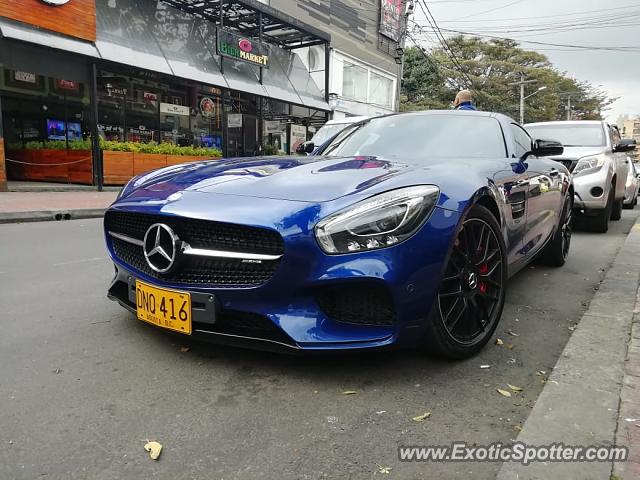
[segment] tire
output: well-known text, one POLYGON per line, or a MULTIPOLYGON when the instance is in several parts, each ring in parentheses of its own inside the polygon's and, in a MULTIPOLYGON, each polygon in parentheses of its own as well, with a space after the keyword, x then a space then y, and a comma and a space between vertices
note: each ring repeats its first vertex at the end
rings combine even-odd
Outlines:
POLYGON ((613 205, 613 200, 614 193, 612 189, 610 191, 606 207, 603 209, 597 211, 597 214, 587 221, 592 230, 597 233, 606 233, 608 229, 609 222, 613 205))
POLYGON ((439 288, 427 322, 423 344, 428 353, 451 359, 461 359, 471 357, 483 348, 493 335, 502 314, 506 294, 507 266, 506 250, 499 225, 490 211, 483 206, 474 205, 463 220, 461 226, 454 239, 439 288))
POLYGON ((624 199, 622 199, 614 201, 611 213, 611 220, 616 221, 620 220, 621 219, 623 206, 624 199))
POLYGON ((573 203, 571 198, 568 195, 564 203, 563 209, 558 227, 552 238, 539 255, 538 260, 545 265, 555 267, 560 267, 564 265, 568 256, 570 247, 573 225, 573 216, 572 218, 573 203))

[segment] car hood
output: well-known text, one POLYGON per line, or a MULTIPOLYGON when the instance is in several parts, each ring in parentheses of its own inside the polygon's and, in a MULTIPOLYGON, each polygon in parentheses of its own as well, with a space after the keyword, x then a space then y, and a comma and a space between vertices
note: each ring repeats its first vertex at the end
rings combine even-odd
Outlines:
POLYGON ((144 197, 162 198, 179 191, 223 194, 318 203, 332 200, 370 188, 382 182, 407 173, 416 168, 406 163, 384 160, 374 157, 319 157, 288 156, 229 159, 185 164, 156 171, 138 178, 122 194, 127 198, 144 197))
POLYGON ((558 159, 566 159, 577 160, 584 157, 589 156, 601 154, 606 151, 606 147, 564 147, 564 151, 562 155, 551 157, 550 158, 555 160, 558 159))

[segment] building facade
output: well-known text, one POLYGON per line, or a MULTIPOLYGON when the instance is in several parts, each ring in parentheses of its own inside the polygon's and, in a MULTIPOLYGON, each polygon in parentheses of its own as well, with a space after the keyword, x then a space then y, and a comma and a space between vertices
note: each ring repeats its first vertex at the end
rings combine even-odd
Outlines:
MULTIPOLYGON (((263 0, 268 4, 307 23, 313 24, 330 33, 332 38, 330 64, 329 96, 333 119, 347 116, 366 115, 370 116, 390 113, 398 110, 400 80, 402 76, 402 50, 407 9, 405 0, 297 0, 263 0)), ((321 53, 319 47, 312 47, 299 52, 313 76, 321 62, 321 53)))
POLYGON ((37 180, 100 185, 124 183, 135 174, 181 161, 216 155, 233 157, 292 151, 331 117, 392 112, 397 101, 398 75, 396 31, 399 10, 389 6, 405 4, 397 0, 359 2, 220 0, 0 0, 0 145, 0 189, 4 180, 37 180))

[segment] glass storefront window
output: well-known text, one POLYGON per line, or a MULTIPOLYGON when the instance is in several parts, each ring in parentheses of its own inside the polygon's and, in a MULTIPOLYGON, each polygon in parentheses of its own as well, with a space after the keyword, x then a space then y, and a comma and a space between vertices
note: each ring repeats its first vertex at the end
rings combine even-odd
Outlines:
POLYGON ((392 108, 393 94, 393 81, 388 78, 375 73, 376 72, 370 71, 369 92, 369 102, 378 105, 388 108, 392 108))
POLYGON ((344 60, 343 65, 343 96, 346 98, 358 101, 367 102, 368 72, 366 68, 354 64, 344 60))

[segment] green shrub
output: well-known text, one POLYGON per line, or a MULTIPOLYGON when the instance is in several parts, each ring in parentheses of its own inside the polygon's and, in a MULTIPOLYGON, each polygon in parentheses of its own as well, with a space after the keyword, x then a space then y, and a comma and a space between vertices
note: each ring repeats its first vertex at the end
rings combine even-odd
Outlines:
MULTIPOLYGON (((144 143, 111 141, 100 139, 100 148, 104 151, 128 152, 171 155, 182 156, 197 156, 217 158, 222 156, 222 152, 216 148, 210 148, 187 146, 183 147, 169 143, 158 144, 154 142, 144 143)), ((30 150, 50 149, 63 150, 67 149, 67 143, 62 140, 50 140, 45 142, 39 141, 30 141, 25 143, 25 149, 30 150)), ((92 150, 91 139, 85 140, 75 140, 67 142, 69 150, 92 150)), ((22 150, 22 145, 18 142, 6 145, 8 150, 22 150)))
POLYGON ((275 145, 267 144, 266 144, 262 146, 262 154, 266 156, 273 155, 278 155, 282 153, 275 145))

